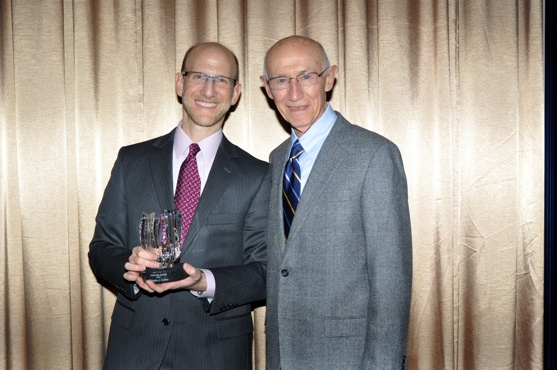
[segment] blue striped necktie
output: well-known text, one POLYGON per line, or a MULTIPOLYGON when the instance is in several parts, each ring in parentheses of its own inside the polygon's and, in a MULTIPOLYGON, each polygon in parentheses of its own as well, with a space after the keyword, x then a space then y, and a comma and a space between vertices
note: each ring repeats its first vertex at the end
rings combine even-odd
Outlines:
POLYGON ((305 151, 297 139, 291 148, 290 157, 286 164, 284 176, 283 189, 283 207, 284 223, 285 239, 287 240, 291 226, 301 194, 301 171, 298 159, 300 155, 305 151))

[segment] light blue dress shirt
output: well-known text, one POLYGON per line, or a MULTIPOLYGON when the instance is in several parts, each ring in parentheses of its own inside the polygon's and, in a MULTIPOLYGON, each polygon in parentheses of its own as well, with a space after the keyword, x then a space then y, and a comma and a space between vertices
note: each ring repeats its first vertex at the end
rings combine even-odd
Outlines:
POLYGON ((316 159, 323 144, 337 119, 337 115, 332 108, 328 102, 327 107, 325 111, 322 115, 301 137, 297 137, 293 129, 291 131, 291 147, 297 139, 300 143, 304 150, 304 151, 298 158, 301 170, 301 190, 303 193, 303 190, 316 159))

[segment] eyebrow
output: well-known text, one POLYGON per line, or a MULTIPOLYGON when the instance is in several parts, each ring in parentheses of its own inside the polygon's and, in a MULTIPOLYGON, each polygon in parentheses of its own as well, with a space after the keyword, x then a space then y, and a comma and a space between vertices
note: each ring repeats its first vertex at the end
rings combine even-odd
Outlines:
MULTIPOLYGON (((302 75, 306 73, 320 73, 312 70, 306 70, 308 69, 300 71, 295 75, 297 76, 302 75)), ((288 75, 284 74, 280 74, 276 75, 269 77, 269 79, 279 77, 288 77, 288 75)))

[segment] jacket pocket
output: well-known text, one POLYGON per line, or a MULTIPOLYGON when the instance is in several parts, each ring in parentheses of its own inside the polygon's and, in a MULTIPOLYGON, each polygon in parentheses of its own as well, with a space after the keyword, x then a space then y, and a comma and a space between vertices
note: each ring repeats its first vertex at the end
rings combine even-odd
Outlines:
POLYGON ((233 317, 225 319, 221 319, 216 321, 218 339, 222 340, 234 338, 253 333, 253 322, 252 317, 250 312, 248 314, 240 316, 233 317))
POLYGON ((362 337, 366 335, 367 323, 367 318, 330 318, 325 321, 325 337, 362 337))

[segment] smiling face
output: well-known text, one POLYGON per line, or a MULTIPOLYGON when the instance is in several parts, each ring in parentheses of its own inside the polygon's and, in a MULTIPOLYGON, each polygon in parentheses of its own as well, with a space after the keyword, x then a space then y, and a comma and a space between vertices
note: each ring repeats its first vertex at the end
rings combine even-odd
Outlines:
MULTIPOLYGON (((215 83, 214 79, 209 78, 206 82, 200 84, 189 81, 187 77, 178 72, 175 78, 177 95, 182 98, 183 111, 182 118, 182 128, 189 137, 196 142, 214 133, 222 128, 226 114, 232 105, 236 104, 243 88, 238 84, 231 88, 224 88, 215 83)), ((237 78, 237 65, 233 54, 222 45, 215 43, 209 43, 196 46, 187 55, 183 71, 191 71, 200 72, 210 76, 221 76, 237 78)))
MULTIPOLYGON (((292 127, 298 137, 303 135, 324 112, 327 106, 326 93, 332 89, 335 77, 338 72, 337 66, 332 66, 320 77, 317 84, 310 86, 300 87, 295 79, 291 79, 289 88, 281 90, 271 90, 264 75, 260 79, 269 97, 274 100, 276 106, 283 117, 292 127)), ((328 67, 324 58, 322 49, 318 43, 308 38, 297 36, 292 36, 276 43, 269 51, 265 60, 267 78, 280 77, 293 78, 300 74, 312 72, 320 73, 328 67)))

